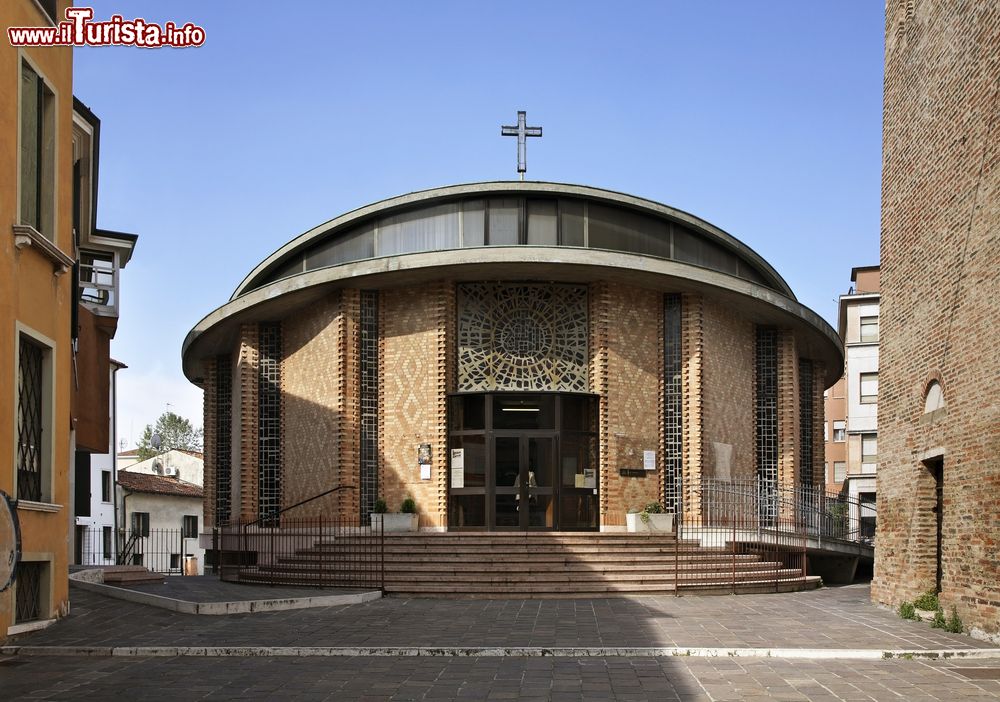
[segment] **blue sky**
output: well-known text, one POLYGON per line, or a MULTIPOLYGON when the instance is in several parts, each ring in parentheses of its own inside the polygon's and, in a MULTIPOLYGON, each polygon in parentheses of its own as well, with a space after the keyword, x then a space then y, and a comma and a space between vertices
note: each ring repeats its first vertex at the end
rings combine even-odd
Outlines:
POLYGON ((588 184, 640 195, 691 212, 721 227, 754 248, 785 277, 801 301, 833 323, 837 295, 847 290, 851 267, 878 263, 884 3, 858 0, 830 3, 767 1, 537 2, 530 5, 476 2, 299 2, 291 4, 187 1, 94 1, 96 20, 118 13, 151 21, 200 24, 208 33, 204 47, 189 49, 86 48, 75 52, 75 92, 102 120, 99 226, 140 234, 136 255, 122 275, 121 320, 112 353, 130 366, 120 374, 119 436, 129 440, 168 407, 201 423, 201 395, 180 372, 180 346, 185 334, 200 318, 224 302, 251 267, 290 238, 343 212, 388 196, 458 182, 515 178, 515 139, 499 137, 499 125, 514 123, 516 110, 527 109, 529 124, 543 126, 545 137, 528 142, 528 179, 588 184))

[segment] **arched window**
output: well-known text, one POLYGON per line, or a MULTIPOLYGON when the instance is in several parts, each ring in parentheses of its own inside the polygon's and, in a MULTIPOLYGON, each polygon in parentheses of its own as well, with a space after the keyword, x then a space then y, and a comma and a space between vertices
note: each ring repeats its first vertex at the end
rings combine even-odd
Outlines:
POLYGON ((925 395, 925 414, 930 413, 945 407, 945 402, 942 388, 939 382, 935 380, 929 383, 925 395))

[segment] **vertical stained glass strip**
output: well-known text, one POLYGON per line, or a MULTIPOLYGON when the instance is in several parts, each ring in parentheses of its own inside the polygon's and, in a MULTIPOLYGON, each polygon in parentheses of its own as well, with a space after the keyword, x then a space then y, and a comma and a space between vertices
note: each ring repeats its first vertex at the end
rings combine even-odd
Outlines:
POLYGON ((231 518, 231 461, 232 443, 232 360, 230 355, 219 355, 216 360, 215 415, 216 426, 215 463, 216 483, 215 506, 216 524, 225 524, 231 518))
POLYGON ((665 506, 668 512, 682 513, 682 458, 683 436, 682 371, 682 347, 681 294, 667 294, 664 298, 664 492, 665 506))
POLYGON ((258 516, 263 519, 268 517, 280 510, 281 484, 281 328, 279 323, 260 323, 259 328, 258 409, 258 516))
POLYGON ((777 514, 778 446, 777 387, 777 331, 770 328, 758 327, 756 331, 756 391, 755 406, 756 456, 760 518, 765 524, 773 524, 777 514))
POLYGON ((378 400, 379 384, 378 375, 378 291, 362 291, 360 298, 360 398, 361 420, 360 453, 360 514, 363 524, 367 521, 378 495, 378 400))

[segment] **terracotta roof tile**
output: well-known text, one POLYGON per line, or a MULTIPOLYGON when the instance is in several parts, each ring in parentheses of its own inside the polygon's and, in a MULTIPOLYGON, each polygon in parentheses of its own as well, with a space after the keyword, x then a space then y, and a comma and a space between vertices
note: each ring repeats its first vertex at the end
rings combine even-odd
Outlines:
POLYGON ((128 490, 136 492, 201 498, 203 494, 203 489, 197 485, 172 478, 156 475, 125 471, 118 471, 118 484, 128 490))

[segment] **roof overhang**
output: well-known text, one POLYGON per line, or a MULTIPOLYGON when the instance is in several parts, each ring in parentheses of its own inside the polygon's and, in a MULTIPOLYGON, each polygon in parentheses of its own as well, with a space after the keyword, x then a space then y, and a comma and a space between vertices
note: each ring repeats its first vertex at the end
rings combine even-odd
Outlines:
POLYGON ((347 230, 368 219, 419 206, 429 206, 439 202, 467 198, 505 197, 518 195, 579 198, 621 206, 682 224, 729 250, 755 267, 788 297, 795 299, 795 295, 786 282, 769 263, 747 245, 718 227, 689 213, 654 201, 615 191, 580 185, 530 181, 494 181, 449 186, 419 191, 373 203, 344 214, 315 227, 292 240, 274 252, 252 270, 237 287, 230 299, 235 299, 253 288, 269 273, 279 267, 292 256, 319 241, 347 230))
POLYGON ((238 340, 240 324, 281 319, 340 288, 383 288, 419 285, 445 279, 458 281, 519 280, 586 283, 604 280, 672 292, 706 293, 756 323, 774 325, 794 330, 800 355, 823 362, 826 368, 826 386, 833 385, 843 372, 843 352, 839 336, 819 315, 793 299, 771 289, 734 276, 683 263, 619 252, 557 247, 512 246, 463 249, 410 254, 362 260, 291 276, 243 294, 204 317, 186 336, 182 349, 183 370, 188 380, 201 384, 201 359, 232 353, 238 340))

